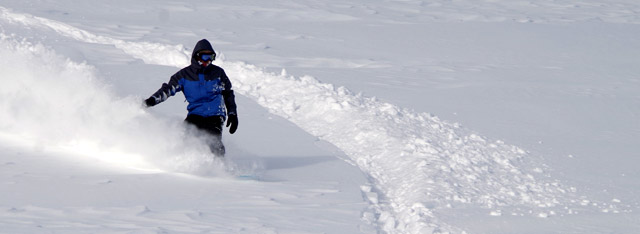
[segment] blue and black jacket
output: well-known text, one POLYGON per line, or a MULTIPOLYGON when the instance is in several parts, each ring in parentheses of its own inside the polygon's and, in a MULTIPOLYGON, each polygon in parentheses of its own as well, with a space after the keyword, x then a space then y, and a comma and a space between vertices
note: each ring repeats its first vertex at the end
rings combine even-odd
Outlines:
POLYGON ((197 115, 205 117, 216 116, 237 115, 236 108, 235 97, 232 88, 232 84, 222 68, 212 64, 204 66, 199 63, 196 57, 197 53, 205 50, 214 51, 208 40, 204 39, 198 42, 193 51, 190 65, 180 70, 171 77, 168 83, 164 83, 160 89, 152 95, 156 104, 164 101, 178 92, 182 91, 188 103, 187 109, 189 115, 197 115))

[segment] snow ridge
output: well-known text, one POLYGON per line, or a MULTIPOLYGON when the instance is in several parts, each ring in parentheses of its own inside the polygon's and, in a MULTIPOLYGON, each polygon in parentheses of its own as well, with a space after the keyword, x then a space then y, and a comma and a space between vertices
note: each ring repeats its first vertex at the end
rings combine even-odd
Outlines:
POLYGON ((470 134, 455 124, 449 124, 425 113, 416 113, 384 102, 354 94, 345 88, 322 83, 309 76, 298 78, 281 74, 273 74, 251 65, 225 62, 224 67, 232 73, 238 91, 242 94, 253 98, 260 104, 276 114, 285 117, 310 133, 337 146, 347 154, 352 162, 356 164, 371 177, 375 185, 375 190, 364 186, 363 190, 377 210, 376 220, 387 233, 426 233, 456 230, 437 220, 433 211, 465 204, 473 204, 488 208, 495 208, 503 206, 522 206, 532 208, 554 207, 567 202, 562 198, 570 192, 557 183, 547 183, 539 168, 534 173, 524 169, 526 152, 518 147, 507 145, 500 141, 493 142, 474 134, 470 134), (379 199, 374 191, 381 192, 379 199))
POLYGON ((35 27, 48 28, 53 30, 61 35, 83 42, 99 44, 112 45, 135 58, 143 60, 145 63, 171 66, 178 65, 185 66, 189 64, 190 53, 186 52, 183 45, 177 45, 171 46, 157 43, 143 42, 130 42, 98 35, 89 32, 64 23, 26 14, 15 13, 8 9, 0 6, 0 18, 15 23, 20 23, 29 26, 35 27))
MULTIPOLYGON (((343 87, 335 87, 307 76, 299 78, 287 75, 285 71, 280 74, 267 72, 260 68, 240 62, 218 62, 228 71, 238 93, 251 98, 270 111, 291 121, 310 133, 337 146, 349 156, 348 160, 362 169, 371 179, 373 186, 363 186, 362 190, 372 204, 375 214, 365 213, 364 218, 379 225, 387 233, 463 232, 437 219, 436 211, 459 206, 474 205, 493 209, 504 206, 519 206, 528 209, 542 209, 569 205, 572 190, 546 178, 541 169, 529 170, 525 165, 526 152, 520 148, 497 141, 491 141, 425 113, 417 113, 394 105, 353 93, 343 87)), ((10 21, 36 27, 48 27, 65 36, 88 43, 111 44, 146 63, 183 67, 189 55, 181 45, 172 46, 146 42, 129 42, 96 35, 63 23, 37 17, 14 13, 0 6, 0 18, 10 21)), ((100 105, 109 109, 124 108, 130 115, 117 124, 114 137, 151 131, 150 135, 159 136, 163 135, 159 130, 165 126, 148 126, 148 117, 133 105, 133 101, 125 101, 122 106, 100 105), (136 126, 123 124, 131 120, 143 124, 147 129, 122 130, 136 126)), ((196 165, 205 161, 198 150, 188 153, 183 159, 173 159, 188 166, 196 165)), ((104 120, 100 133, 113 131, 112 120, 104 120)), ((82 100, 77 97, 59 97, 65 100, 82 100)), ((7 105, 15 105, 20 100, 14 99, 7 105)), ((136 149, 131 146, 124 146, 124 151, 136 149)), ((1 117, 19 121, 15 116, 1 117)), ((73 118, 74 110, 70 110, 69 118, 73 118)), ((91 135, 90 131, 75 134, 91 135)), ((70 63, 62 67, 78 66, 70 63)), ((46 103, 34 107, 45 107, 46 103)), ((43 99, 36 99, 34 104, 43 99)))

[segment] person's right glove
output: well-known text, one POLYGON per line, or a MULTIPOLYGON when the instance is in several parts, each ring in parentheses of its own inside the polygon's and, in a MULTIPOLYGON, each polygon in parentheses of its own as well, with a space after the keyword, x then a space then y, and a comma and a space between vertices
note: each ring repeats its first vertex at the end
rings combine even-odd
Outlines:
POLYGON ((229 114, 228 117, 226 127, 230 127, 229 129, 229 133, 232 134, 233 134, 236 132, 238 125, 238 118, 236 114, 229 114))
POLYGON ((149 98, 144 101, 146 106, 149 107, 151 107, 157 104, 155 98, 153 97, 151 97, 149 98))

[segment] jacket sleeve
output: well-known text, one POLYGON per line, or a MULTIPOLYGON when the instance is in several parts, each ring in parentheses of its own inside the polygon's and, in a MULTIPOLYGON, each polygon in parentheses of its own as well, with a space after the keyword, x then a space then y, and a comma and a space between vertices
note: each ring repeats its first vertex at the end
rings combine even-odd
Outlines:
POLYGON ((228 116, 229 115, 237 115, 237 107, 235 101, 235 97, 234 93, 232 89, 232 85, 229 79, 226 74, 223 71, 221 79, 223 80, 224 89, 222 93, 227 111, 228 116))
POLYGON ((182 91, 182 87, 180 83, 179 74, 178 72, 171 77, 169 82, 167 83, 163 83, 160 89, 154 93, 151 97, 155 99, 155 103, 158 104, 165 101, 167 99, 171 96, 173 96, 178 92, 182 91))

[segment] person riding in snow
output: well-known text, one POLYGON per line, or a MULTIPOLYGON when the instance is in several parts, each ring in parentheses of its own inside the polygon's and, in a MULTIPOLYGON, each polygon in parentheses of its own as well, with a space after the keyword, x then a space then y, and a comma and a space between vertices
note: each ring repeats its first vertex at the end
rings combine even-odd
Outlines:
POLYGON ((212 61, 215 60, 216 54, 209 41, 203 39, 198 41, 193 51, 190 65, 180 70, 171 77, 168 83, 163 83, 161 88, 145 101, 146 107, 152 107, 164 101, 178 92, 182 91, 188 103, 187 109, 189 113, 184 121, 211 135, 210 149, 217 156, 224 156, 225 152, 225 148, 221 141, 223 125, 226 117, 226 124, 231 134, 236 132, 238 125, 238 120, 234 93, 232 89, 232 84, 222 68, 212 64, 212 61))

